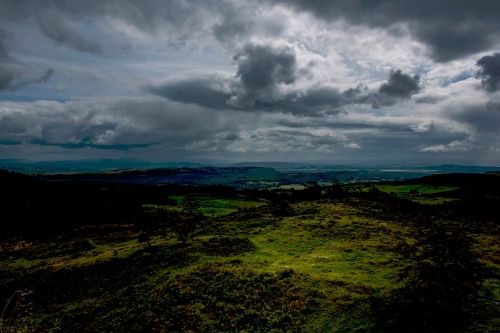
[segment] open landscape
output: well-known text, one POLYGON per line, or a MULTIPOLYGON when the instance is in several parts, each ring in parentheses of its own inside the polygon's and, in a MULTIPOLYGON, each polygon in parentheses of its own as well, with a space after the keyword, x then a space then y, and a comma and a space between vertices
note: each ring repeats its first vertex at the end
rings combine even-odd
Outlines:
POLYGON ((298 188, 252 189, 213 185, 134 184, 129 182, 105 181, 105 173, 98 182, 80 175, 79 181, 41 178, 5 171, 0 173, 1 201, 0 304, 2 308, 0 332, 72 332, 105 331, 181 332, 232 331, 265 332, 274 331, 327 332, 495 332, 498 328, 500 291, 499 284, 500 264, 498 219, 500 203, 500 176, 495 172, 484 174, 443 174, 396 182, 332 184, 321 186, 310 180, 298 188))
POLYGON ((410 333, 500 333, 500 0, 0 0, 0 333, 157 332, 209 333, 213 332, 410 333))

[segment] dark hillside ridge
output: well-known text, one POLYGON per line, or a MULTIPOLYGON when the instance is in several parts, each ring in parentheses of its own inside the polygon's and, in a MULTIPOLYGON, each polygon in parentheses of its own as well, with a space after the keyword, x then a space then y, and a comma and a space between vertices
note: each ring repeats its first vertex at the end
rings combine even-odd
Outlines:
MULTIPOLYGON (((244 195, 270 199, 275 195, 271 190, 240 188, 199 181, 200 178, 223 174, 219 179, 222 184, 241 184, 240 176, 243 170, 231 168, 205 168, 202 172, 193 174, 193 169, 129 171, 115 173, 42 176, 30 176, 0 170, 0 237, 12 237, 19 235, 42 237, 55 231, 69 230, 76 227, 88 225, 129 224, 143 217, 144 211, 142 204, 163 205, 177 205, 169 195, 204 193, 229 197, 244 195), (199 176, 192 184, 157 184, 158 179, 162 179, 173 173, 175 179, 199 176)), ((389 183, 394 185, 419 184, 449 186, 458 188, 446 194, 455 200, 442 204, 439 209, 452 212, 458 217, 463 216, 475 217, 479 220, 490 220, 498 216, 497 207, 500 207, 500 176, 493 174, 449 174, 428 176, 417 179, 389 183)), ((319 189, 310 188, 290 190, 286 189, 277 191, 286 200, 302 199, 306 200, 335 197, 328 189, 330 185, 326 184, 324 194, 319 189)), ((254 175, 280 175, 273 169, 251 168, 243 168, 245 175, 250 178, 254 175)), ((304 180, 302 184, 310 180, 310 178, 295 179, 304 180)))
POLYGON ((306 182, 314 181, 325 185, 335 183, 356 183, 365 182, 398 181, 421 177, 435 171, 429 170, 406 170, 402 169, 392 170, 353 169, 347 170, 323 168, 307 168, 277 169, 269 167, 245 166, 237 167, 209 167, 189 168, 133 170, 125 170, 97 173, 36 174, 36 178, 49 181, 66 182, 70 181, 89 182, 123 183, 134 184, 177 184, 193 186, 220 185, 225 185, 238 188, 254 189, 271 188, 277 188, 284 185, 300 185, 306 182))
POLYGON ((52 233, 70 230, 76 227, 88 225, 129 224, 142 217, 143 213, 142 204, 175 204, 167 197, 172 194, 200 192, 215 193, 228 196, 233 196, 235 192, 233 188, 222 186, 199 186, 195 188, 173 184, 158 186, 130 183, 117 183, 101 181, 48 181, 36 177, 0 170, 0 238, 7 238, 22 235, 29 237, 43 237, 52 233))
POLYGON ((427 184, 431 185, 454 186, 459 186, 471 188, 491 188, 500 186, 500 173, 494 172, 490 172, 488 173, 456 173, 432 175, 419 178, 402 181, 403 184, 427 184))

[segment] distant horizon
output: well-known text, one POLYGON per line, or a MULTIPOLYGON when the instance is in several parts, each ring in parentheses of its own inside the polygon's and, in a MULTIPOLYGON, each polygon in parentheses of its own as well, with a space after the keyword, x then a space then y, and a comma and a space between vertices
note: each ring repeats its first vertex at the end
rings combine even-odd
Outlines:
POLYGON ((490 165, 451 163, 444 163, 436 164, 420 162, 422 163, 367 163, 361 164, 337 163, 334 161, 278 161, 280 160, 268 161, 204 160, 153 161, 134 159, 91 159, 59 160, 42 160, 0 159, 0 168, 17 167, 36 165, 42 166, 63 168, 64 166, 93 165, 97 168, 124 169, 128 168, 147 169, 166 167, 180 168, 187 167, 266 167, 274 168, 278 167, 323 167, 340 168, 377 169, 410 169, 415 168, 420 170, 436 168, 452 167, 467 168, 500 168, 500 165, 490 165))

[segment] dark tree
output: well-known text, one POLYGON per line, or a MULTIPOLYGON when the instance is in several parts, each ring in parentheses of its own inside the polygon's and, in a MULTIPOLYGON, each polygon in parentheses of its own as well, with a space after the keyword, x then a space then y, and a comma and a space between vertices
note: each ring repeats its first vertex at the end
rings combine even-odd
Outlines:
POLYGON ((202 220, 202 216, 199 214, 187 212, 182 212, 173 222, 173 229, 176 234, 178 240, 183 244, 187 242, 190 237, 194 232, 199 224, 202 220))
POLYGON ((274 215, 279 217, 280 216, 289 216, 293 215, 293 210, 288 200, 283 199, 279 198, 275 198, 271 203, 274 211, 274 215))
POLYGON ((328 198, 334 199, 341 198, 344 196, 345 196, 344 190, 342 186, 338 184, 333 184, 325 188, 326 195, 324 195, 328 198))

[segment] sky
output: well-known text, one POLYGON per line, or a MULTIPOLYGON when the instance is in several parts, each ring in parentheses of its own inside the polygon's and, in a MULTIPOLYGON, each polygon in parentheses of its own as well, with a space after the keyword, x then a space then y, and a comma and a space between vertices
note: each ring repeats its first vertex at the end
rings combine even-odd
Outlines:
POLYGON ((90 1, 58 0, 0 0, 0 159, 24 159, 36 161, 112 159, 123 158, 161 162, 176 161, 256 161, 327 162, 335 164, 455 164, 500 165, 500 1, 486 0, 203 0, 112 0, 90 1))

